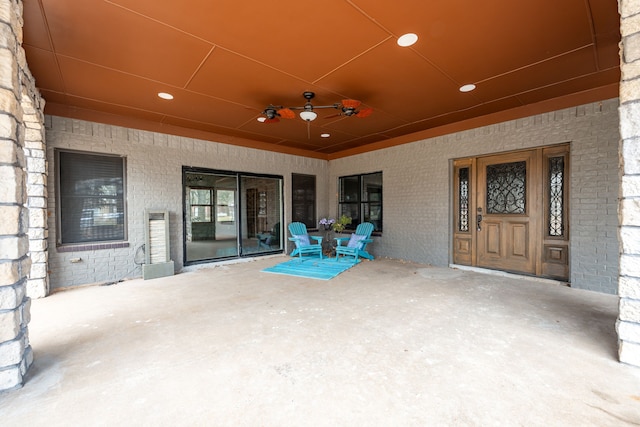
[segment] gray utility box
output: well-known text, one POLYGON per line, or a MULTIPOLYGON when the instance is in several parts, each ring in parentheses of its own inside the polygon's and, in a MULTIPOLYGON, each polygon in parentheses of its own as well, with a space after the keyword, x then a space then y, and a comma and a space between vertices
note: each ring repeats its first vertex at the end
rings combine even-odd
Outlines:
POLYGON ((144 223, 145 225, 145 263, 142 267, 143 278, 144 280, 174 275, 174 263, 170 258, 169 227, 169 213, 165 210, 146 210, 144 223))

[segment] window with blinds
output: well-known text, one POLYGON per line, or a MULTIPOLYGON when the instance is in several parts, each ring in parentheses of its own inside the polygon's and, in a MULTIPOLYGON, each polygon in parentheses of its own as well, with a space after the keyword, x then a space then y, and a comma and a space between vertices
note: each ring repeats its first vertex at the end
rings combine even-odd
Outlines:
POLYGON ((92 242, 121 241, 126 239, 125 184, 125 158, 119 156, 63 151, 57 151, 58 190, 57 195, 58 244, 71 244, 92 242))

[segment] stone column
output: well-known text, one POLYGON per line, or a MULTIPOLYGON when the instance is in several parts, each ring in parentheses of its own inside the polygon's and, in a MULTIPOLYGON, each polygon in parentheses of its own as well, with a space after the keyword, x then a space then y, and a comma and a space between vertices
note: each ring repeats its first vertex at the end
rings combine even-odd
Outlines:
POLYGON ((24 81, 30 84, 23 85, 23 120, 25 128, 24 145, 24 153, 26 158, 27 174, 27 205, 29 213, 29 256, 31 260, 31 265, 27 287, 27 296, 31 298, 41 298, 47 296, 49 292, 48 257, 47 184, 48 167, 46 157, 44 125, 44 102, 38 93, 29 93, 28 87, 35 88, 35 84, 30 74, 25 73, 24 81))
POLYGON ((21 102, 22 94, 22 73, 20 67, 20 60, 24 55, 21 45, 22 39, 22 0, 0 0, 0 219, 0 301, 0 390, 5 390, 22 387, 24 376, 33 359, 31 348, 29 344, 27 326, 30 314, 30 300, 26 295, 27 277, 30 269, 28 228, 28 218, 24 148, 24 128, 21 102))
POLYGON ((620 53, 621 59, 620 108, 620 163, 621 177, 619 211, 620 266, 619 270, 618 291, 620 299, 619 308, 619 317, 616 325, 619 339, 619 357, 621 362, 640 367, 640 3, 636 0, 619 0, 618 5, 621 18, 621 34, 622 38, 620 53))

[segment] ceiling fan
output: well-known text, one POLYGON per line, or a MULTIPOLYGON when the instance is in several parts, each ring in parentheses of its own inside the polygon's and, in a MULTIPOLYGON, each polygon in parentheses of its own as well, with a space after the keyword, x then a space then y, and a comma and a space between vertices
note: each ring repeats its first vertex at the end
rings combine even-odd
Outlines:
POLYGON ((344 116, 349 117, 353 116, 361 118, 369 116, 374 110, 370 108, 363 108, 359 109, 361 101, 350 99, 346 99, 331 105, 312 105, 311 101, 315 96, 315 92, 305 91, 302 96, 307 100, 303 107, 286 107, 270 105, 261 113, 265 116, 258 119, 264 123, 272 123, 279 122, 279 118, 288 119, 292 119, 296 117, 294 110, 302 110, 299 114, 300 118, 308 123, 316 119, 318 114, 313 109, 324 109, 333 108, 341 111, 337 114, 332 115, 325 118, 344 116))

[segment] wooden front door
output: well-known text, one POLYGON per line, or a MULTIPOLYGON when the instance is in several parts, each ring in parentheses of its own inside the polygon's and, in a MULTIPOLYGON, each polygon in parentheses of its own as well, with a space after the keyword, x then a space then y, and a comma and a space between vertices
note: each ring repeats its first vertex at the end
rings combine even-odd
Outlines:
POLYGON ((550 277, 567 280, 569 272, 568 207, 568 162, 569 144, 557 146, 454 161, 454 199, 453 262, 459 264, 550 277))
POLYGON ((538 243, 537 225, 539 220, 540 210, 536 208, 539 202, 537 179, 533 179, 532 175, 537 167, 535 153, 529 151, 504 155, 479 158, 477 164, 476 230, 477 266, 512 271, 534 274, 536 263, 536 250, 538 243))

